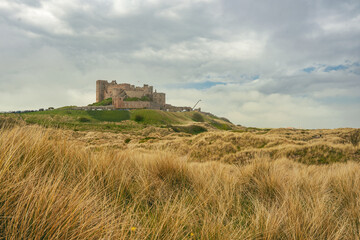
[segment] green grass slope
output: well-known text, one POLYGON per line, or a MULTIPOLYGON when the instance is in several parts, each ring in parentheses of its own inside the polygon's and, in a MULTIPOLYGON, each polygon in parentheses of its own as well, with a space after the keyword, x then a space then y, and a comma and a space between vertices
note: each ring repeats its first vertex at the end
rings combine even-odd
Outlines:
MULTIPOLYGON (((111 130, 120 131, 126 129, 142 128, 149 125, 161 127, 164 126, 171 127, 175 126, 178 129, 186 129, 183 127, 178 126, 190 125, 205 125, 209 127, 217 128, 223 130, 230 130, 235 126, 231 123, 223 120, 215 116, 196 112, 169 112, 157 110, 144 109, 130 110, 111 110, 97 111, 73 110, 72 107, 64 107, 49 111, 34 112, 15 114, 2 114, 9 117, 22 119, 29 124, 37 124, 48 127, 60 127, 78 130, 111 130)), ((196 133, 198 131, 190 131, 196 133)))

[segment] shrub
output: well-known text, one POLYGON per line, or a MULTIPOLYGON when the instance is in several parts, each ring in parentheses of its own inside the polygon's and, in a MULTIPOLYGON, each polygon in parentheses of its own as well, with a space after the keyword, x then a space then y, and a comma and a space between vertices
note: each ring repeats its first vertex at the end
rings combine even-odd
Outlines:
POLYGON ((142 139, 138 142, 141 143, 143 143, 148 142, 146 141, 153 139, 157 139, 153 137, 146 137, 142 139))
POLYGON ((142 122, 144 119, 145 118, 141 115, 136 115, 135 117, 135 121, 138 122, 142 122))
POLYGON ((204 122, 204 117, 199 113, 194 113, 192 117, 192 120, 198 122, 204 122))
POLYGON ((105 106, 112 105, 112 98, 108 98, 103 100, 102 101, 87 105, 90 106, 105 106))
POLYGON ((128 97, 124 100, 127 101, 150 101, 150 98, 148 96, 144 96, 140 98, 136 97, 128 97))
POLYGON ((80 121, 78 122, 89 122, 92 121, 88 118, 84 117, 80 117, 78 120, 80 121))
POLYGON ((188 133, 194 134, 198 134, 204 132, 205 132, 208 130, 204 127, 195 125, 191 125, 188 129, 188 133))
POLYGON ((142 101, 150 101, 150 98, 148 96, 144 96, 139 99, 142 101))
POLYGON ((206 128, 201 126, 195 125, 191 125, 189 126, 170 126, 171 129, 175 132, 183 132, 191 134, 198 134, 204 132, 208 131, 207 130, 206 128))
POLYGON ((126 144, 130 142, 132 140, 130 138, 126 138, 124 141, 126 144))
POLYGON ((355 147, 359 144, 360 140, 360 129, 357 129, 350 133, 349 138, 350 143, 355 147))
POLYGON ((124 100, 127 101, 139 101, 141 100, 137 97, 128 97, 124 100))

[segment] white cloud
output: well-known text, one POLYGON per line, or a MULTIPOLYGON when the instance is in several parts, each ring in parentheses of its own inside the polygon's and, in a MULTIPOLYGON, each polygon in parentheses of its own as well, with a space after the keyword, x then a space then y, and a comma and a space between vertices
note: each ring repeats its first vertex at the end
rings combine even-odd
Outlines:
POLYGON ((164 7, 157 12, 156 15, 167 19, 174 20, 181 20, 185 12, 195 6, 203 6, 201 7, 212 5, 217 7, 212 9, 211 14, 214 18, 219 16, 220 14, 221 8, 218 0, 175 0, 169 1, 163 0, 163 5, 166 7, 164 7))
POLYGON ((93 91, 87 91, 83 89, 79 90, 80 89, 67 89, 66 91, 67 99, 71 99, 71 103, 70 101, 68 105, 85 106, 86 106, 90 103, 92 103, 96 101, 96 98, 93 91))
POLYGON ((334 127, 338 124, 344 124, 343 119, 333 118, 334 115, 338 115, 339 111, 336 112, 322 103, 302 97, 296 97, 284 94, 264 94, 257 91, 247 91, 237 84, 230 84, 226 85, 218 86, 203 90, 185 89, 171 90, 167 90, 167 101, 172 104, 193 106, 199 98, 202 100, 199 105, 203 111, 215 113, 220 116, 227 117, 235 123, 246 126, 269 127, 286 127, 288 126, 300 128, 330 128, 334 127))
POLYGON ((126 15, 139 13, 142 10, 151 7, 160 7, 166 9, 161 13, 167 13, 171 15, 177 15, 179 11, 189 8, 196 4, 204 4, 214 2, 214 0, 174 0, 170 1, 166 0, 131 0, 133 1, 125 0, 116 0, 112 1, 114 13, 120 15, 126 15))
POLYGON ((149 47, 140 50, 134 53, 134 57, 138 58, 147 59, 170 60, 174 61, 179 60, 183 61, 194 60, 206 61, 227 59, 228 60, 242 60, 255 59, 260 58, 266 41, 254 38, 242 39, 226 41, 215 40, 203 38, 197 38, 192 41, 188 41, 174 44, 167 48, 157 50, 149 47))
POLYGON ((359 31, 360 29, 360 15, 358 15, 354 17, 349 19, 342 19, 342 16, 331 16, 320 19, 317 20, 318 23, 323 30, 328 33, 333 33, 337 34, 341 32, 359 31))
POLYGON ((62 5, 56 7, 53 3, 55 2, 44 2, 40 8, 25 5, 10 1, 6 1, 0 4, 0 9, 4 9, 12 13, 10 17, 15 20, 20 21, 27 25, 39 28, 49 33, 56 34, 60 34, 69 35, 73 34, 72 29, 60 18, 65 14, 63 8, 64 7, 70 7, 68 6, 77 7, 69 1, 66 2, 69 4, 63 4, 67 1, 64 1, 62 5))
POLYGON ((113 6, 114 14, 122 15, 126 15, 132 13, 133 13, 139 9, 144 2, 145 1, 132 1, 120 0, 116 0, 113 2, 113 6))

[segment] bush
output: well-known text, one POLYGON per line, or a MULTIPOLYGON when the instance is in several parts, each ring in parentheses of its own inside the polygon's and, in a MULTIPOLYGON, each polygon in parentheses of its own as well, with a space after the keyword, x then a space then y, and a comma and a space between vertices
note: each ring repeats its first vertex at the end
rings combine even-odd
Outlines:
POLYGON ((175 132, 183 132, 191 134, 198 134, 204 132, 208 131, 207 130, 206 128, 201 126, 195 125, 191 125, 189 126, 170 126, 171 129, 175 132))
POLYGON ((90 106, 105 106, 112 105, 112 98, 108 98, 103 100, 102 101, 87 105, 90 106))
POLYGON ((89 122, 92 121, 88 118, 84 117, 80 117, 78 120, 80 121, 78 122, 89 122))
POLYGON ((128 97, 123 101, 139 101, 141 100, 137 97, 128 97))
POLYGON ((359 144, 360 140, 360 129, 357 129, 350 133, 349 138, 349 140, 354 147, 355 147, 359 144))
POLYGON ((157 139, 153 137, 146 137, 142 139, 138 142, 141 143, 143 143, 148 142, 146 141, 153 139, 157 139))
POLYGON ((204 117, 199 113, 194 113, 192 117, 192 120, 198 122, 204 122, 204 117))
POLYGON ((130 142, 132 140, 130 138, 126 138, 124 141, 126 144, 130 142))
POLYGON ((208 130, 204 127, 195 125, 191 125, 188 129, 188 133, 194 134, 198 134, 204 132, 205 132, 208 130))
POLYGON ((127 101, 150 101, 150 98, 148 96, 144 96, 140 98, 136 97, 128 97, 124 100, 127 101))
POLYGON ((135 117, 135 121, 138 122, 142 122, 144 119, 144 117, 140 115, 136 115, 135 117))
POLYGON ((142 101, 150 101, 150 98, 148 96, 144 96, 139 99, 142 101))

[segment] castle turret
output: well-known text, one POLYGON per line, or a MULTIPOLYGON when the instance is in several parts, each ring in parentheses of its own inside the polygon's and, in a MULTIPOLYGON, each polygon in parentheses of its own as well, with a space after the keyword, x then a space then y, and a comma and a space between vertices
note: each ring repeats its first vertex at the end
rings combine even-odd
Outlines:
POLYGON ((100 101, 104 100, 104 93, 106 89, 106 87, 108 84, 109 83, 105 80, 97 80, 96 83, 96 102, 100 102, 100 101))

